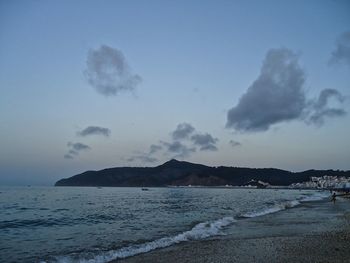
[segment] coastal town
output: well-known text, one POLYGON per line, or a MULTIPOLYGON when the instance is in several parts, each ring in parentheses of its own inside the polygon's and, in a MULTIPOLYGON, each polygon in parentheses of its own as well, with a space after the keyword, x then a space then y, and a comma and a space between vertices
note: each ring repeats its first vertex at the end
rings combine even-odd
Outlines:
POLYGON ((345 177, 331 176, 325 175, 321 177, 311 177, 309 181, 304 182, 300 183, 294 183, 290 185, 290 188, 296 188, 325 189, 342 189, 340 188, 349 189, 350 187, 350 179, 349 177, 345 177))
MULTIPOLYGON (((287 188, 294 189, 325 189, 350 190, 350 177, 338 176, 331 176, 325 175, 320 177, 310 177, 309 181, 298 183, 294 183, 288 186, 287 188)), ((245 184, 239 187, 246 188, 280 188, 281 186, 270 185, 269 183, 258 180, 251 180, 245 184)), ((226 185, 226 187, 232 187, 232 185, 226 185)), ((282 188, 286 187, 283 186, 282 188)))

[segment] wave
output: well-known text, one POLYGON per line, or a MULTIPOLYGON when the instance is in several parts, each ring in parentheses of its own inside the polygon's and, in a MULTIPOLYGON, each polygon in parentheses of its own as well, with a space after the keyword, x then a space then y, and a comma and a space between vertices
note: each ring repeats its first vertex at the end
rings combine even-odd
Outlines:
MULTIPOLYGON (((79 218, 61 217, 41 219, 20 219, 0 221, 0 230, 3 229, 27 228, 29 227, 31 228, 35 227, 36 228, 48 227, 57 226, 70 226, 79 224, 94 225, 92 224, 102 223, 114 220, 118 217, 115 215, 93 214, 95 215, 89 215, 83 218, 79 218)), ((60 211, 68 211, 68 209, 60 209, 60 211)), ((46 210, 45 208, 40 210, 46 210)), ((121 218, 120 214, 118 218, 121 218)), ((56 209, 54 212, 58 210, 56 209)))
POLYGON ((304 197, 303 197, 299 200, 302 202, 304 202, 319 201, 329 197, 330 195, 329 193, 325 192, 316 192, 318 193, 314 193, 308 196, 304 197))
POLYGON ((273 205, 274 206, 267 207, 254 211, 243 214, 238 217, 245 218, 251 218, 265 215, 273 213, 290 208, 294 207, 300 204, 300 202, 296 200, 292 200, 294 201, 288 201, 273 205))
POLYGON ((0 229, 10 229, 14 228, 33 227, 49 227, 53 226, 62 225, 61 221, 57 219, 26 219, 22 220, 18 219, 19 220, 10 220, 0 221, 0 229))
POLYGON ((52 262, 63 263, 77 263, 75 262, 84 263, 103 263, 108 262, 112 260, 120 259, 151 251, 160 248, 166 247, 183 242, 194 240, 199 240, 207 238, 212 236, 223 235, 221 231, 224 227, 229 225, 237 221, 232 217, 225 217, 212 222, 206 222, 200 223, 194 226, 191 230, 183 232, 175 236, 162 238, 152 241, 141 244, 136 245, 132 245, 115 250, 106 251, 95 254, 96 252, 77 253, 73 253, 69 255, 65 256, 58 256, 53 260, 45 261, 40 262, 42 263, 52 262))
POLYGON ((272 205, 272 206, 265 207, 261 209, 245 213, 240 215, 239 217, 242 218, 251 218, 265 215, 278 212, 279 211, 291 208, 299 205, 304 202, 319 201, 328 197, 330 195, 324 192, 318 192, 312 194, 308 196, 299 198, 298 200, 286 201, 272 205))
MULTIPOLYGON (((144 243, 131 245, 117 249, 105 251, 98 250, 82 252, 71 253, 67 255, 52 257, 52 259, 46 261, 42 261, 39 263, 103 263, 118 259, 121 259, 140 254, 149 252, 156 249, 168 247, 183 242, 195 240, 201 240, 213 236, 224 235, 222 229, 227 226, 232 224, 237 221, 232 217, 225 217, 212 222, 203 222, 196 225, 190 230, 186 231, 174 236, 166 237, 144 243)), ((272 204, 266 207, 253 211, 242 214, 237 218, 251 218, 266 215, 297 206, 304 202, 317 201, 330 196, 324 192, 319 192, 310 195, 301 197, 296 200, 284 201, 276 204, 272 204)))

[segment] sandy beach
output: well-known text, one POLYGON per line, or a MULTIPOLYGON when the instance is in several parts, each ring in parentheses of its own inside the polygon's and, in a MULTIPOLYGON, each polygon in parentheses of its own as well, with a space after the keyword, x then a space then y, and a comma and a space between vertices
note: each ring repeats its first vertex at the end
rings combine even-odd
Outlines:
POLYGON ((340 263, 350 262, 350 199, 340 199, 334 204, 328 200, 305 203, 297 207, 259 217, 239 220, 225 230, 227 235, 200 241, 185 242, 169 247, 128 258, 111 262, 135 263, 142 262, 239 262, 260 262, 264 263, 283 262, 325 262, 340 263))

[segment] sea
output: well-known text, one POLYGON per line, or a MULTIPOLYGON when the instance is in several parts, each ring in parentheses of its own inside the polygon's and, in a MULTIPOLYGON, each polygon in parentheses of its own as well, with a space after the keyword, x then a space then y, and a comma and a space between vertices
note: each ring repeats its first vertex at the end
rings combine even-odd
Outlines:
POLYGON ((312 202, 329 196, 329 192, 310 190, 268 189, 207 188, 201 187, 148 188, 90 187, 0 187, 0 262, 34 262, 81 263, 88 262, 101 263, 124 258, 184 242, 206 239, 227 234, 230 228, 234 228, 236 222, 248 218, 262 216, 298 206, 304 202, 312 202))

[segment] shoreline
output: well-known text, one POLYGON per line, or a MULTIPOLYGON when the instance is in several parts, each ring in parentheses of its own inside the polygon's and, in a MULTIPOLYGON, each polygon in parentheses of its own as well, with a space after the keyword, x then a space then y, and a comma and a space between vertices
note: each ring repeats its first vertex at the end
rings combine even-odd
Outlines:
POLYGON ((184 242, 175 245, 126 258, 111 261, 110 263, 120 262, 125 263, 158 262, 236 262, 260 262, 264 263, 283 262, 289 263, 302 262, 350 262, 350 201, 339 197, 335 204, 326 199, 322 201, 307 202, 294 208, 258 217, 240 220, 225 229, 226 236, 216 236, 205 240, 184 242))

